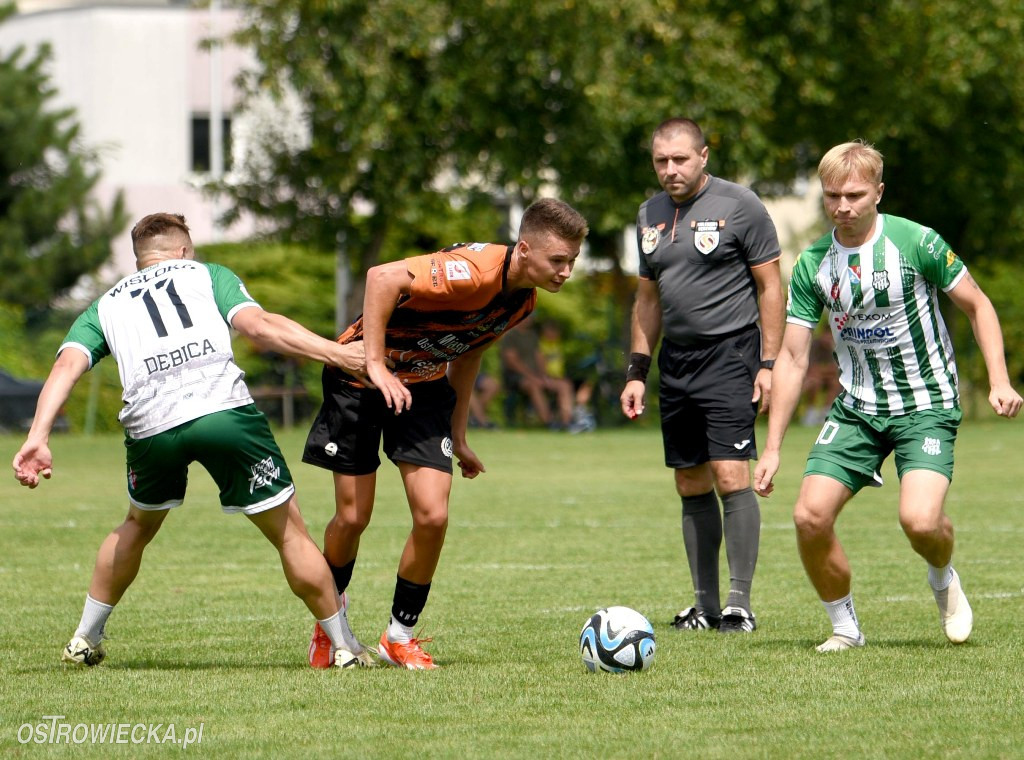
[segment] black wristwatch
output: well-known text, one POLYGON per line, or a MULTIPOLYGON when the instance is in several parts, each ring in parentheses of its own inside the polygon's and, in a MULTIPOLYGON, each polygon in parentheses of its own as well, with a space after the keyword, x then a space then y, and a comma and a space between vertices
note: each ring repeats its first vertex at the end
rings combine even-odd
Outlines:
POLYGON ((770 359, 768 360, 760 360, 760 368, 764 369, 773 370, 775 363, 775 359, 770 359))

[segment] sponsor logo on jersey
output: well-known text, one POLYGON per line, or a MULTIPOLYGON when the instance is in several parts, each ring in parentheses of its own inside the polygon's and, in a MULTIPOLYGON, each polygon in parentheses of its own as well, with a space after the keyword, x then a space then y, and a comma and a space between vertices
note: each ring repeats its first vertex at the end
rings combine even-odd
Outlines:
POLYGON ((338 447, 335 442, 331 441, 324 446, 324 450, 327 455, 332 457, 336 455, 338 451, 338 447))
POLYGON ((840 293, 840 284, 838 281, 834 281, 831 286, 830 295, 833 302, 838 301, 840 293))
POLYGON ((468 250, 478 252, 484 250, 487 244, 483 243, 473 243, 467 246, 468 250))
POLYGON ((660 230, 656 227, 651 226, 643 229, 641 240, 641 249, 644 254, 650 254, 655 251, 660 241, 660 230))
POLYGON ((946 266, 947 268, 953 265, 957 257, 953 250, 948 250, 946 258, 946 266))
POLYGON ((718 246, 720 242, 720 229, 724 224, 724 220, 705 220, 691 222, 691 226, 694 231, 694 246, 702 255, 708 255, 714 251, 718 246))
POLYGON ((441 442, 441 450, 443 455, 448 458, 451 458, 453 454, 453 443, 450 437, 444 437, 441 442))
POLYGON ((469 280, 472 278, 469 266, 466 261, 447 261, 445 264, 445 271, 446 277, 449 281, 462 280, 469 280))
POLYGON ((276 465, 271 456, 258 462, 251 467, 251 476, 249 480, 251 494, 258 488, 272 485, 275 480, 280 477, 280 467, 276 465))
POLYGON ((872 273, 872 286, 877 291, 888 290, 890 283, 887 270, 880 270, 872 273))
POLYGON ((875 342, 890 343, 896 341, 896 336, 891 327, 856 327, 852 326, 843 328, 839 334, 840 339, 850 342, 869 343, 875 342))
POLYGON ((208 338, 201 343, 197 342, 191 342, 169 352, 154 355, 143 360, 148 373, 152 374, 160 370, 165 370, 180 366, 193 359, 199 358, 207 354, 216 352, 216 348, 208 338))

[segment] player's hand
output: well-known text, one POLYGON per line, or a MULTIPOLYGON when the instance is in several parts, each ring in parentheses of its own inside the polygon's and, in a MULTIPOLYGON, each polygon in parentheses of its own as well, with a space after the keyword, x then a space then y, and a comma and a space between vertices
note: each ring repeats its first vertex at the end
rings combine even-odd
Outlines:
POLYGON ((757 404, 760 400, 760 414, 767 414, 769 410, 770 406, 772 382, 772 371, 768 369, 760 369, 755 377, 753 396, 750 403, 757 404))
POLYGON ((644 398, 646 386, 644 382, 640 380, 632 380, 627 382, 625 387, 620 397, 620 402, 622 411, 625 416, 630 419, 635 419, 644 413, 644 398))
POLYGON ((12 464, 16 478, 21 485, 33 488, 38 487, 40 475, 47 480, 52 476, 52 456, 47 444, 31 444, 26 442, 15 456, 12 464))
POLYGON ((1022 397, 1007 383, 993 386, 989 395, 989 402, 997 415, 1009 418, 1016 417, 1020 410, 1022 405, 1022 397))
POLYGON ((408 388, 390 370, 383 362, 367 362, 367 375, 373 386, 381 392, 388 408, 393 410, 396 415, 411 407, 411 394, 408 388))
POLYGON ((774 489, 773 479, 779 468, 780 460, 778 453, 773 451, 766 451, 761 456, 755 467, 753 479, 753 486, 756 493, 762 497, 766 497, 770 496, 774 489))
POLYGON ((464 443, 455 445, 453 453, 457 461, 463 478, 474 479, 479 474, 486 472, 484 465, 474 452, 464 443))

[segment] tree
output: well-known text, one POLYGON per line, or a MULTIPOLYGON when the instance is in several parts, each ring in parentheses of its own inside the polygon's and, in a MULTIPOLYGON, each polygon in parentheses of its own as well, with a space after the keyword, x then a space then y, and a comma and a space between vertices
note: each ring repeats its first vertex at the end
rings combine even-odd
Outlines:
POLYGON ((401 0, 338 0, 332 3, 262 0, 249 4, 247 23, 236 41, 252 49, 260 65, 241 81, 250 107, 270 96, 283 103, 296 94, 307 129, 305 140, 282 140, 279 129, 251 141, 258 170, 236 175, 226 187, 235 200, 234 213, 253 212, 290 239, 311 243, 322 251, 334 251, 339 236, 344 239, 357 280, 378 260, 395 229, 416 225, 455 201, 470 204, 499 193, 526 203, 553 189, 580 209, 592 223, 591 251, 617 261, 618 241, 652 181, 646 144, 651 129, 662 119, 682 110, 715 123, 712 133, 723 167, 742 165, 768 143, 750 113, 765 108, 773 88, 755 61, 745 56, 733 30, 714 28, 710 0, 687 3, 687 25, 667 23, 682 4, 665 0, 637 0, 628 7, 613 0, 523 3, 516 0, 439 0, 415 5, 401 0))
MULTIPOLYGON (((0 53, 0 268, 5 274, 0 280, 0 301, 21 306, 29 311, 45 309, 55 297, 70 289, 84 273, 93 272, 110 257, 112 238, 122 230, 127 220, 120 195, 104 210, 90 196, 99 178, 97 155, 80 144, 80 128, 71 109, 51 109, 47 106, 56 94, 43 70, 51 55, 48 46, 42 46, 29 56, 23 45, 8 53, 0 53)), ((0 5, 0 24, 14 12, 14 5, 0 5)))
POLYGON ((744 40, 779 80, 771 114, 762 115, 772 143, 788 146, 788 156, 771 172, 782 178, 813 171, 820 156, 832 145, 862 136, 886 156, 884 210, 933 226, 970 262, 988 258, 1024 258, 1024 204, 1017 202, 1024 188, 1024 49, 1019 43, 1024 30, 1024 5, 1018 0, 992 0, 982 3, 952 3, 939 0, 868 0, 850 5, 826 0, 764 0, 726 14, 744 31, 744 40))

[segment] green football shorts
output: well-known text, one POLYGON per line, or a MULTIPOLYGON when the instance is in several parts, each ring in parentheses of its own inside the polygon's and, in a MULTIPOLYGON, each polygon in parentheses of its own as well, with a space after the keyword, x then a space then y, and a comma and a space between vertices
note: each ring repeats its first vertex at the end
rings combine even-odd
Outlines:
POLYGON ((850 409, 837 400, 833 403, 828 416, 809 454, 805 474, 819 474, 838 480, 856 493, 865 486, 881 486, 880 469, 883 462, 893 451, 899 479, 910 470, 922 469, 936 471, 952 480, 955 442, 962 415, 960 408, 917 411, 897 416, 879 416, 869 415, 850 409))
POLYGON ((264 415, 252 404, 200 417, 148 438, 136 440, 126 436, 128 494, 132 504, 141 510, 163 510, 182 505, 186 491, 189 465, 196 460, 208 471, 220 488, 220 500, 224 513, 256 514, 287 502, 294 492, 292 478, 264 415))

